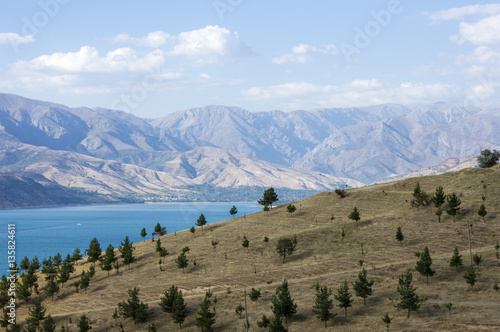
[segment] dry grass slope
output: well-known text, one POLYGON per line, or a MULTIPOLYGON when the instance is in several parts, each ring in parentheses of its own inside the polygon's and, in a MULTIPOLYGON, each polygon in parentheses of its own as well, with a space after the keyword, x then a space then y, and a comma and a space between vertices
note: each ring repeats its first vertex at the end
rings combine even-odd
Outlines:
MULTIPOLYGON (((323 323, 316 319, 311 310, 315 300, 315 284, 327 285, 335 291, 343 281, 354 282, 360 269, 358 262, 362 258, 369 278, 375 280, 373 296, 368 298, 366 307, 361 298, 356 298, 345 319, 338 305, 333 310, 339 315, 330 322, 327 330, 360 331, 372 330, 385 331, 381 318, 387 311, 394 319, 390 329, 396 331, 426 331, 451 330, 455 331, 500 330, 500 293, 492 289, 493 282, 500 282, 500 262, 495 255, 494 244, 500 240, 500 167, 489 169, 466 169, 458 172, 412 179, 349 190, 346 198, 341 198, 333 192, 327 192, 296 202, 297 211, 291 217, 284 206, 204 227, 204 232, 197 228, 194 236, 188 230, 163 236, 162 243, 170 252, 161 272, 158 266, 159 257, 151 240, 135 244, 137 261, 129 268, 122 266, 119 276, 113 271, 110 277, 99 268, 86 293, 77 294, 70 285, 90 263, 80 263, 75 274, 54 300, 46 299, 42 302, 60 325, 71 319, 74 331, 79 317, 85 312, 93 325, 92 331, 119 331, 111 317, 118 302, 126 299, 128 288, 140 287, 140 298, 149 304, 149 317, 144 330, 153 320, 160 331, 177 331, 178 327, 158 306, 159 298, 173 284, 182 289, 190 313, 184 325, 184 331, 198 331, 194 324, 197 311, 207 288, 211 289, 218 298, 215 331, 244 331, 242 319, 238 319, 233 309, 243 301, 243 289, 261 288, 263 296, 255 303, 247 300, 251 331, 259 331, 256 322, 263 314, 270 315, 270 297, 283 278, 287 278, 292 296, 298 305, 298 312, 289 322, 289 331, 324 331, 323 323), (445 213, 439 225, 432 206, 410 208, 411 193, 417 181, 431 195, 439 184, 444 187, 446 193, 457 192, 462 200, 461 211, 455 223, 445 213), (483 255, 479 278, 473 292, 462 277, 465 269, 457 270, 448 266, 454 247, 458 246, 466 264, 469 260, 466 221, 473 222, 472 251, 483 255), (405 312, 396 310, 398 276, 408 269, 412 269, 417 293, 427 301, 407 319, 405 312), (435 273, 425 285, 425 279, 414 270, 416 261, 415 252, 424 250, 425 245, 429 247, 435 273), (283 264, 274 249, 279 238, 295 236, 299 239, 296 252, 283 264), (190 246, 189 265, 185 272, 177 268, 174 260, 184 246, 190 246), (487 223, 480 221, 477 211, 486 192, 487 223), (358 227, 347 217, 356 205, 362 218, 358 227), (401 226, 405 238, 401 245, 395 239, 397 226, 401 226), (251 241, 248 250, 241 246, 243 234, 251 241), (216 239, 220 241, 215 252, 210 242, 216 239), (444 306, 450 302, 454 303, 450 314, 444 306), (343 242, 341 236, 343 228, 346 235, 343 242), (269 237, 269 243, 262 241, 265 236, 269 237)), ((136 331, 142 329, 128 320, 122 320, 126 331, 136 331)), ((23 304, 17 313, 23 322, 28 306, 23 304)))

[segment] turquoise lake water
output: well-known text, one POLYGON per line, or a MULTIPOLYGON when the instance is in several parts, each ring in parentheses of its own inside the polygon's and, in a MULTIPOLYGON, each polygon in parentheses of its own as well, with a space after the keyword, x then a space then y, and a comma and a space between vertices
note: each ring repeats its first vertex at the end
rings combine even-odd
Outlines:
POLYGON ((202 212, 205 216, 208 224, 232 218, 228 212, 234 204, 240 210, 236 217, 262 210, 254 203, 162 203, 160 204, 134 204, 68 207, 33 209, 7 210, 0 211, 0 276, 5 273, 7 269, 8 224, 15 224, 16 236, 16 260, 18 264, 25 255, 32 259, 36 254, 41 262, 45 258, 60 253, 64 258, 68 253, 72 254, 76 247, 80 248, 82 255, 94 236, 98 239, 103 252, 110 243, 117 248, 127 235, 135 243, 143 240, 140 235, 141 228, 145 227, 148 234, 147 239, 151 239, 151 233, 158 222, 167 229, 168 234, 195 226, 196 221, 202 212))

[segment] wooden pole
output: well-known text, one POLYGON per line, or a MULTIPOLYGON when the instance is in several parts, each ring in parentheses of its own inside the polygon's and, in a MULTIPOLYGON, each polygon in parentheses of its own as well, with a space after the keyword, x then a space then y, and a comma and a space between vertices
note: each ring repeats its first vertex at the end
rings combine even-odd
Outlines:
POLYGON ((473 262, 472 264, 472 259, 471 242, 471 236, 470 229, 469 220, 467 220, 468 236, 468 240, 470 256, 470 265, 472 266, 473 262))
POLYGON ((246 293, 246 288, 244 291, 244 295, 245 311, 245 318, 246 322, 245 324, 245 328, 247 332, 249 331, 248 320, 247 308, 246 293))

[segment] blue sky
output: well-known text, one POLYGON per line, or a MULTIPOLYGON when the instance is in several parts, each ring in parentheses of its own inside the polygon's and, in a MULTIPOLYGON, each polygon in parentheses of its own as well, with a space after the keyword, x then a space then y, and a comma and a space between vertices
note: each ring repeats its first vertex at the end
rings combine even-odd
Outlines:
POLYGON ((349 107, 388 103, 417 104, 445 101, 471 105, 498 103, 500 99, 500 4, 484 1, 406 1, 402 0, 366 1, 273 1, 249 0, 93 1, 61 0, 15 1, 0 0, 0 91, 73 106, 103 107, 120 109, 142 117, 158 117, 178 110, 216 104, 239 106, 252 111, 311 109, 326 107, 349 107))

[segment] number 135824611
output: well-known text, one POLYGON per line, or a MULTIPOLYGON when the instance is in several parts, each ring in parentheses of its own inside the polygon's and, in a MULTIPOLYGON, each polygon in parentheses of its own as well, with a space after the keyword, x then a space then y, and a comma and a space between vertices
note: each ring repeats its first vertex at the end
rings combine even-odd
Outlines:
POLYGON ((16 235, 15 224, 8 224, 8 253, 7 251, 8 257, 7 256, 8 261, 8 265, 10 269, 11 270, 15 270, 17 269, 16 262, 16 255, 15 251, 16 247, 15 240, 16 235))

